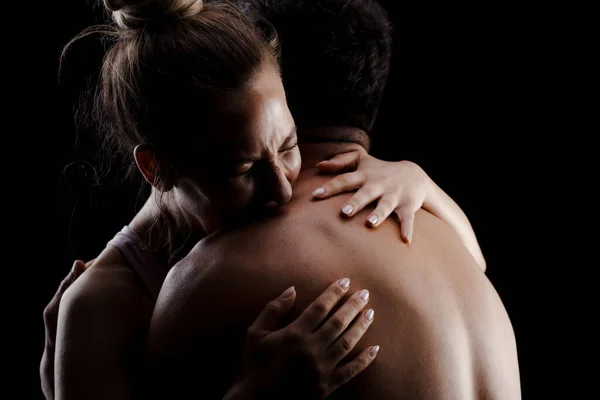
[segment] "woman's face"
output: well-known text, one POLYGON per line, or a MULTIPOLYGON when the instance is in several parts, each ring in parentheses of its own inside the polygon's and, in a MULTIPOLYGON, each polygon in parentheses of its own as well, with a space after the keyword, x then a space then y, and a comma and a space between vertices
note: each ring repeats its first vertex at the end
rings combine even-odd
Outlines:
POLYGON ((238 93, 228 95, 219 101, 218 111, 214 117, 213 127, 194 151, 199 157, 193 168, 177 180, 175 187, 186 199, 186 209, 193 208, 201 215, 209 211, 211 218, 222 220, 230 216, 269 206, 286 204, 291 198, 292 192, 291 184, 297 177, 300 169, 301 159, 297 144, 296 127, 287 105, 282 82, 276 69, 268 64, 255 74, 246 88, 238 93))

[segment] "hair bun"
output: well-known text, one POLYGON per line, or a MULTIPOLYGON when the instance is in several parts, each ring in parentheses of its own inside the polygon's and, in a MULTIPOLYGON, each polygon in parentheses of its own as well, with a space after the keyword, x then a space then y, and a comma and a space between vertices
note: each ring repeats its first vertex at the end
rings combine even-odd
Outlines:
POLYGON ((118 11, 127 5, 124 0, 104 0, 104 4, 107 9, 112 12, 114 12, 118 11))
POLYGON ((170 16, 177 16, 181 18, 186 18, 197 14, 203 9, 203 0, 104 0, 105 7, 112 12, 113 19, 120 28, 127 29, 138 29, 150 22, 157 21, 170 16))

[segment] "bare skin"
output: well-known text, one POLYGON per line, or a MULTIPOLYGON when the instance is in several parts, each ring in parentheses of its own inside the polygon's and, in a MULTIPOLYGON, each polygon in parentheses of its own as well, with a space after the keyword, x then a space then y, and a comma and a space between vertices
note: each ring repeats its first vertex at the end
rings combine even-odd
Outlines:
MULTIPOLYGON (((258 71, 244 91, 222 99, 223 106, 215 117, 220 123, 218 132, 209 132, 194 149, 199 156, 193 158, 197 164, 186 175, 170 175, 168 169, 162 172, 165 178, 157 181, 157 158, 151 146, 141 145, 135 148, 134 155, 141 173, 149 183, 156 183, 155 190, 161 191, 160 201, 173 225, 175 243, 197 243, 197 236, 212 233, 256 210, 264 210, 264 204, 286 204, 292 197, 292 184, 300 172, 301 163, 294 121, 287 107, 282 83, 276 68, 266 63, 264 68, 258 71), (191 228, 192 237, 185 235, 191 228)), ((93 266, 66 290, 60 304, 57 323, 55 384, 56 398, 131 398, 145 383, 145 344, 153 305, 147 289, 140 285, 139 279, 116 248, 109 246, 97 258, 93 266)), ((421 201, 408 201, 409 208, 402 205, 413 196, 406 193, 389 196, 386 189, 367 197, 365 204, 379 200, 390 207, 388 213, 379 215, 381 221, 394 209, 406 228, 407 216, 429 203, 424 198, 429 191, 420 187, 428 186, 426 176, 415 186, 421 201)), ((141 237, 148 237, 147 232, 152 231, 157 211, 156 200, 153 196, 129 226, 141 237)), ((164 268, 165 275, 171 265, 167 262, 166 251, 158 251, 152 255, 164 268)), ((337 154, 328 150, 323 158, 308 157, 306 165, 314 165, 337 154)), ((276 293, 266 290, 267 297, 256 311, 281 292, 283 288, 276 293)), ((339 219, 343 204, 331 211, 333 218, 339 219)), ((316 182, 309 192, 326 183, 327 178, 316 182)), ((471 232, 467 237, 475 238, 465 217, 463 225, 471 232)), ((381 177, 395 175, 393 167, 391 172, 375 174, 381 177)), ((350 219, 360 218, 363 225, 368 215, 354 216, 350 219)), ((366 189, 372 179, 362 177, 366 189)), ((198 323, 212 325, 211 321, 200 319, 198 323)), ((237 252, 236 244, 226 252, 237 252)), ((331 376, 330 370, 317 376, 331 376)), ((207 307, 215 302, 207 297, 207 307)), ((364 197, 360 190, 354 196, 364 197)), ((223 347, 232 348, 226 341, 223 347)), ((149 248, 157 247, 150 241, 149 248)), ((394 239, 401 241, 400 234, 394 239)), ((241 347, 236 354, 242 355, 241 347)))
POLYGON ((58 320, 58 332, 56 344, 55 383, 56 398, 91 398, 89 393, 94 393, 94 398, 131 399, 144 372, 144 344, 146 339, 149 319, 154 305, 135 273, 126 263, 117 249, 108 245, 88 270, 78 278, 64 294, 60 306, 58 320))
POLYGON ((311 191, 326 180, 313 167, 313 161, 358 148, 355 144, 319 144, 302 145, 303 168, 294 185, 294 195, 291 201, 271 215, 237 228, 219 230, 200 242, 185 259, 172 269, 165 282, 153 314, 149 337, 150 354, 162 382, 172 392, 174 387, 208 398, 218 397, 235 378, 236 355, 241 351, 241 340, 246 328, 269 298, 291 284, 297 285, 298 298, 292 317, 296 315, 337 276, 348 276, 352 280, 349 293, 365 287, 370 289, 369 306, 376 310, 374 320, 365 337, 350 355, 378 343, 382 350, 370 368, 333 394, 330 398, 409 399, 520 399, 520 386, 515 339, 511 323, 500 299, 487 278, 451 228, 427 212, 417 211, 412 242, 408 245, 398 240, 400 232, 397 224, 386 220, 374 232, 363 226, 362 218, 347 220, 337 218, 335 213, 350 196, 342 195, 318 202, 311 201, 311 191), (210 326, 198 322, 211 320, 210 326))

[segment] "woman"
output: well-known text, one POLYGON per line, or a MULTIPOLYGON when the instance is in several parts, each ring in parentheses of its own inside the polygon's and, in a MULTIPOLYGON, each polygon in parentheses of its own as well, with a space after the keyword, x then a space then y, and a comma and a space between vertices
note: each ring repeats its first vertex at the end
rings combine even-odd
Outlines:
MULTIPOLYGON (((282 205, 291 198, 291 185, 298 173, 300 161, 293 121, 286 104, 274 51, 236 9, 224 4, 203 5, 201 1, 184 0, 147 2, 141 4, 106 0, 106 4, 119 27, 115 33, 116 42, 106 55, 99 88, 97 108, 102 126, 119 151, 133 155, 139 171, 153 187, 153 195, 140 212, 98 257, 92 267, 65 292, 58 318, 56 388, 58 397, 128 398, 134 394, 143 377, 144 344, 150 315, 162 280, 176 259, 200 238, 265 205, 282 205), (246 154, 239 153, 241 139, 250 151, 246 154), (268 130, 269 143, 259 141, 268 130), (160 235, 166 230, 171 233, 167 240, 160 235)), ((427 199, 429 180, 423 172, 403 164, 385 165, 365 171, 368 185, 371 174, 387 176, 398 171, 408 171, 417 191, 392 198, 395 204, 409 204, 396 212, 408 219, 427 199)), ((339 160, 320 165, 330 170, 339 160)), ((339 178, 325 195, 332 195, 339 178)), ((371 201, 357 205, 352 214, 371 201)), ((232 389, 254 387, 250 383, 232 389)), ((405 223, 403 237, 409 238, 405 223)), ((388 215, 380 215, 378 223, 388 215)))

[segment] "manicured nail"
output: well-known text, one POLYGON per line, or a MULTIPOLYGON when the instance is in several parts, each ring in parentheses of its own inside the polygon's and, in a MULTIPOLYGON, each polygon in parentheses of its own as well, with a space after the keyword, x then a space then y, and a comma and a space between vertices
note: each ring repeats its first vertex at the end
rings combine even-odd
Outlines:
POLYGON ((380 347, 377 345, 378 346, 374 346, 369 350, 369 354, 371 358, 375 358, 378 352, 380 347))
POLYGON ((366 319, 370 322, 373 320, 374 312, 374 310, 372 309, 370 309, 366 311, 365 315, 366 319))
POLYGON ((376 225, 378 221, 378 217, 374 215, 373 215, 369 217, 368 220, 372 225, 376 225))
POLYGON ((283 298, 287 298, 291 297, 295 290, 295 288, 296 287, 292 286, 282 293, 281 297, 283 298))
POLYGON ((353 210, 353 206, 349 204, 347 204, 342 208, 342 212, 347 215, 349 215, 351 214, 353 210))
POLYGON ((325 193, 325 189, 323 187, 319 187, 311 194, 314 196, 319 196, 325 193))
POLYGON ((364 289, 359 292, 359 297, 364 301, 362 302, 367 302, 369 298, 369 291, 365 289, 364 289))
POLYGON ((349 278, 342 278, 338 283, 341 288, 345 290, 346 290, 349 288, 350 280, 349 278))
POLYGON ((412 239, 412 233, 409 233, 407 236, 407 242, 410 243, 412 239))

